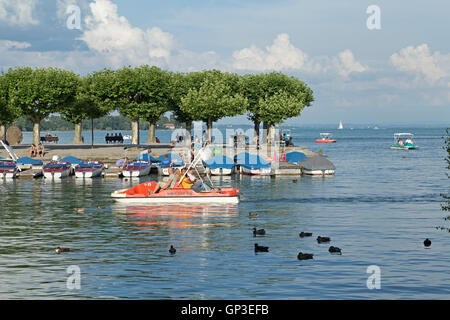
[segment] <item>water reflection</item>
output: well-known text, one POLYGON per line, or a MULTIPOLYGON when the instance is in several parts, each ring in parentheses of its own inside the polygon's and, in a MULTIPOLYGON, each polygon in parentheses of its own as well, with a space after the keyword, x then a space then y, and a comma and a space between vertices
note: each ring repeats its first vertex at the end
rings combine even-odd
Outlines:
POLYGON ((117 204, 113 207, 113 211, 124 213, 126 217, 126 223, 140 230, 152 230, 156 228, 178 229, 197 228, 224 226, 231 226, 237 223, 230 218, 237 217, 239 213, 237 205, 223 205, 219 206, 205 205, 170 205, 148 206, 122 206, 117 204))

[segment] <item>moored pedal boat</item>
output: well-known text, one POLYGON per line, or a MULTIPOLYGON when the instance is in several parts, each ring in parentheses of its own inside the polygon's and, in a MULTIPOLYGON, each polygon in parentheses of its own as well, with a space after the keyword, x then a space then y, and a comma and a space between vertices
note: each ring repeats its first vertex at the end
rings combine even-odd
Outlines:
POLYGON ((11 179, 17 178, 16 177, 18 172, 18 168, 15 162, 2 162, 4 161, 0 162, 0 178, 11 179))
POLYGON ((239 167, 240 173, 252 175, 272 175, 273 173, 270 163, 266 161, 258 155, 251 154, 243 152, 235 156, 235 160, 239 167))
POLYGON ((180 203, 239 203, 239 199, 240 193, 238 188, 221 188, 219 192, 196 192, 192 189, 176 188, 158 191, 157 193, 149 193, 154 190, 157 184, 156 182, 146 182, 129 189, 124 189, 113 192, 111 196, 116 201, 121 203, 142 204, 157 204, 180 203))
POLYGON ((151 165, 150 162, 144 161, 138 161, 127 164, 122 171, 122 175, 125 177, 136 177, 145 176, 149 174, 151 169, 151 165))
POLYGON ((67 177, 72 173, 72 168, 71 164, 67 162, 57 161, 52 161, 48 163, 43 167, 43 173, 45 178, 50 179, 59 179, 67 177))
POLYGON ((233 159, 230 158, 222 155, 219 155, 207 161, 204 161, 203 164, 205 167, 208 174, 221 176, 226 175, 231 175, 234 171, 235 164, 233 160, 233 159))
POLYGON ((83 162, 77 165, 74 170, 75 172, 75 176, 78 178, 90 178, 97 177, 101 176, 104 169, 104 166, 102 162, 96 161, 92 161, 88 162, 83 162))

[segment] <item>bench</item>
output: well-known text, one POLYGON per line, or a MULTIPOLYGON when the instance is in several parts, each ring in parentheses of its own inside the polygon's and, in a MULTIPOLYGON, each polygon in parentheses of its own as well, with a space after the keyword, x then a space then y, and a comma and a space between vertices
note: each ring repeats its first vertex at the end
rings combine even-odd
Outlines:
POLYGON ((47 137, 42 137, 41 136, 40 141, 44 143, 47 142, 52 142, 57 143, 59 142, 59 138, 56 136, 49 136, 47 137))

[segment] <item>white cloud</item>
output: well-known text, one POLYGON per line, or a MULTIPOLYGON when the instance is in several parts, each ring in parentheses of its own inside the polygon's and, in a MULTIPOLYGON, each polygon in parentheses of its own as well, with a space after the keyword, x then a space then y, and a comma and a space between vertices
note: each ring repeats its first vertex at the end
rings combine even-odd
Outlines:
POLYGON ((253 45, 249 47, 234 52, 232 65, 234 69, 239 70, 257 71, 261 72, 268 71, 301 71, 312 74, 321 74, 336 73, 343 77, 348 78, 349 74, 356 72, 363 72, 368 69, 356 60, 352 52, 348 49, 340 53, 337 57, 331 58, 326 56, 310 57, 300 49, 295 47, 290 41, 289 36, 284 33, 278 35, 271 46, 266 47, 265 50, 260 49, 253 45))
POLYGON ((443 55, 438 52, 431 54, 427 44, 423 44, 416 47, 410 46, 402 49, 397 53, 392 54, 390 58, 391 64, 398 70, 412 73, 418 75, 422 75, 428 82, 434 83, 437 81, 450 75, 450 54, 443 55))
POLYGON ((151 62, 156 64, 167 63, 174 48, 174 41, 173 37, 170 33, 164 32, 159 28, 155 27, 145 30, 132 26, 125 17, 118 15, 117 6, 109 0, 97 0, 90 4, 91 14, 85 20, 85 30, 79 39, 84 41, 90 49, 104 54, 113 64, 118 66, 127 63, 136 64, 147 63, 151 62))
POLYGON ((262 50, 253 45, 233 53, 234 62, 233 63, 233 67, 238 70, 266 71, 271 70, 279 71, 284 70, 299 70, 304 66, 307 56, 304 52, 291 44, 288 34, 282 33, 276 37, 271 46, 267 46, 266 50, 262 50))
POLYGON ((338 58, 334 58, 334 65, 337 69, 338 73, 342 76, 346 78, 348 77, 350 73, 355 72, 363 72, 367 70, 367 68, 357 61, 356 60, 352 52, 348 49, 345 50, 339 53, 338 58))
POLYGON ((23 49, 27 48, 31 46, 30 43, 26 42, 22 42, 6 40, 0 40, 0 51, 3 51, 13 49, 23 49))
POLYGON ((33 17, 33 13, 38 0, 0 0, 0 22, 5 22, 11 25, 25 26, 30 25, 36 25, 40 22, 33 17))

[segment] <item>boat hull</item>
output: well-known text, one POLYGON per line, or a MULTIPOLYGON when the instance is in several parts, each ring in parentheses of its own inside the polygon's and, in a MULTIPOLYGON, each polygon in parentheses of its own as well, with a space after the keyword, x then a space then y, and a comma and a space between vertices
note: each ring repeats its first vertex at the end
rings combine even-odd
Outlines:
POLYGON ((69 169, 61 170, 48 170, 44 169, 43 172, 44 177, 48 179, 61 179, 69 176, 71 172, 72 168, 67 168, 69 169))
POLYGON ((18 170, 11 171, 1 170, 0 171, 0 178, 7 179, 13 179, 17 177, 18 170))
POLYGON ((272 169, 270 168, 266 168, 252 169, 241 166, 241 173, 249 175, 272 175, 272 169))
MULTIPOLYGON (((169 173, 169 168, 171 167, 158 167, 158 174, 160 175, 167 176, 171 175, 169 173)), ((179 169, 181 170, 184 166, 174 166, 172 167, 174 170, 178 168, 179 169)))
POLYGON ((176 204, 183 203, 191 203, 195 204, 200 203, 209 204, 213 203, 224 204, 239 204, 239 196, 227 197, 202 197, 188 198, 176 197, 172 198, 164 197, 159 198, 157 197, 152 198, 150 197, 133 197, 135 198, 115 197, 113 196, 114 200, 119 203, 134 204, 160 204, 162 205, 176 203, 176 204))
POLYGON ((125 177, 136 177, 145 176, 149 174, 151 169, 151 166, 146 166, 148 167, 144 167, 132 169, 123 170, 121 174, 125 177))
POLYGON ((231 175, 233 172, 234 168, 217 168, 213 169, 207 168, 207 172, 212 175, 218 176, 231 175))
POLYGON ((316 143, 336 143, 336 140, 315 140, 316 143))
POLYGON ((335 170, 314 170, 302 169, 302 173, 308 175, 333 175, 335 174, 335 170))
POLYGON ((397 150, 415 150, 419 148, 416 146, 405 146, 393 145, 389 148, 397 150))
POLYGON ((239 203, 239 189, 233 188, 222 188, 221 192, 200 192, 198 193, 191 189, 176 188, 172 189, 162 190, 156 193, 151 192, 156 189, 157 182, 146 182, 129 189, 124 189, 113 192, 111 196, 114 200, 120 203, 137 204, 160 204, 183 203, 210 203, 231 204, 235 204, 239 203))
POLYGON ((91 169, 75 169, 75 174, 76 178, 92 178, 101 176, 102 172, 103 172, 103 168, 97 168, 93 170, 91 169))

